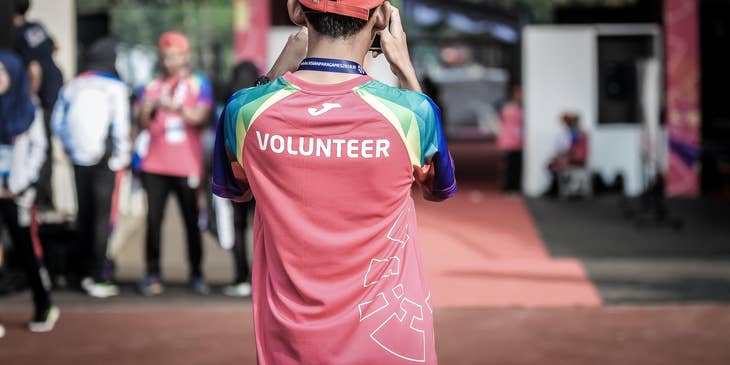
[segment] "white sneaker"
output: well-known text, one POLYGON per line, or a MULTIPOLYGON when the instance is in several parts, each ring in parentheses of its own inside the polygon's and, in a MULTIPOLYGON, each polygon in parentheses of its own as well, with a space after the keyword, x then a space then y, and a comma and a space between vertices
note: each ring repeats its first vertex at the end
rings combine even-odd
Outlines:
POLYGON ((54 327, 56 323, 60 316, 60 311, 58 307, 52 306, 47 312, 44 321, 31 321, 28 327, 31 332, 39 333, 46 332, 50 332, 54 327))
POLYGON ((84 290, 89 296, 97 298, 106 298, 118 295, 119 293, 119 288, 115 285, 107 283, 99 283, 95 282, 92 278, 88 277, 82 280, 81 285, 84 290))
POLYGON ((223 294, 227 296, 236 297, 246 297, 251 295, 252 289, 250 284, 245 282, 239 284, 229 285, 223 288, 223 294))

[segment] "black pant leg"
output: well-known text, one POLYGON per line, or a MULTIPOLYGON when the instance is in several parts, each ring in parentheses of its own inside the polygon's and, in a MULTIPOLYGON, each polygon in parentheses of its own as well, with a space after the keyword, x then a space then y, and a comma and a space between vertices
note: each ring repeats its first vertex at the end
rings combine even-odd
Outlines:
POLYGON ((241 203, 233 202, 234 222, 234 244, 232 249, 232 253, 234 261, 235 276, 234 281, 236 284, 250 281, 250 273, 246 248, 246 229, 249 223, 247 221, 247 215, 250 209, 254 209, 253 203, 241 203))
POLYGON ((78 280, 92 275, 92 269, 94 265, 94 195, 92 194, 94 182, 93 175, 93 167, 74 165, 74 172, 77 195, 77 202, 76 237, 71 256, 72 266, 78 280))
MULTIPOLYGON (((19 219, 18 206, 11 200, 3 198, 0 202, 0 213, 4 222, 7 226, 13 246, 18 254, 19 261, 23 267, 26 277, 32 291, 36 319, 43 315, 51 305, 50 285, 50 281, 42 260, 42 249, 36 233, 32 235, 31 228, 19 225, 18 217, 19 219)), ((34 215, 31 219, 35 220, 34 215)))
POLYGON ((181 209, 185 226, 187 238, 188 255, 190 266, 190 276, 202 276, 202 257, 203 257, 201 233, 198 224, 199 212, 197 196, 197 186, 193 187, 189 186, 187 177, 174 177, 174 187, 181 209))
POLYGON ((167 197, 171 189, 170 182, 170 177, 145 172, 142 176, 142 181, 147 194, 148 207, 146 239, 146 256, 147 274, 160 276, 160 257, 161 229, 167 197))
POLYGON ((507 151, 505 152, 501 152, 500 157, 499 175, 500 187, 501 191, 504 192, 508 191, 509 187, 510 180, 509 171, 509 165, 510 161, 509 156, 509 152, 507 151))
POLYGON ((508 160, 507 168, 508 182, 507 189, 513 191, 520 191, 521 189, 522 156, 522 151, 510 151, 507 156, 508 160))
MULTIPOLYGON (((36 205, 43 209, 53 209, 53 203, 52 179, 53 161, 52 134, 51 121, 53 109, 53 105, 42 107, 43 115, 45 137, 48 147, 46 150, 46 158, 39 172, 38 180, 35 185, 37 194, 36 199, 36 205)), ((53 102, 55 105, 55 97, 53 102)))
POLYGON ((94 259, 93 274, 96 281, 105 281, 111 279, 103 276, 104 263, 107 257, 107 249, 110 233, 110 221, 111 209, 115 180, 115 173, 108 168, 106 161, 93 167, 93 197, 94 201, 93 214, 93 231, 94 253, 94 259))

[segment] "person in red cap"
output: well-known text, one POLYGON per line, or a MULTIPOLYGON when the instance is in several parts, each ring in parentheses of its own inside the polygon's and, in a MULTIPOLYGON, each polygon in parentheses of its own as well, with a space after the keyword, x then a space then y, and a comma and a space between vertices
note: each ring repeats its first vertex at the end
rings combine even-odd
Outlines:
POLYGON ((202 273, 202 252, 201 233, 198 226, 198 215, 197 194, 203 174, 202 141, 203 126, 209 118, 213 101, 211 84, 203 74, 190 72, 190 43, 182 33, 170 31, 161 35, 158 45, 159 53, 160 75, 146 86, 135 107, 135 115, 141 127, 149 132, 149 146, 141 164, 143 184, 147 192, 148 206, 146 244, 146 261, 147 275, 139 286, 141 293, 148 296, 160 294, 163 290, 160 274, 160 255, 161 227, 168 195, 172 193, 177 198, 182 211, 186 230, 190 268, 190 288, 200 294, 207 294, 209 290, 202 273))
POLYGON ((256 198, 254 225, 254 261, 252 273, 252 297, 258 364, 263 365, 326 364, 437 364, 431 295, 426 282, 411 190, 415 180, 427 200, 440 201, 456 194, 453 162, 446 144, 438 107, 422 92, 409 56, 398 10, 382 0, 289 0, 287 4, 291 20, 307 29, 292 37, 267 78, 259 78, 257 87, 241 90, 229 100, 219 122, 214 152, 212 189, 215 194, 238 201, 256 198), (393 88, 370 78, 362 65, 376 36, 380 35, 382 51, 403 88, 393 88))

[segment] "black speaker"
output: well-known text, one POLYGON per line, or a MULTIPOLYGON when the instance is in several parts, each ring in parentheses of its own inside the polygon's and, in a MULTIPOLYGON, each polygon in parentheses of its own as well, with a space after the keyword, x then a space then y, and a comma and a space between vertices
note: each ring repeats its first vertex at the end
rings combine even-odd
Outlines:
POLYGON ((654 50, 653 38, 649 36, 634 36, 608 35, 599 37, 598 42, 599 123, 643 123, 643 118, 640 101, 638 68, 641 61, 653 56, 654 50))

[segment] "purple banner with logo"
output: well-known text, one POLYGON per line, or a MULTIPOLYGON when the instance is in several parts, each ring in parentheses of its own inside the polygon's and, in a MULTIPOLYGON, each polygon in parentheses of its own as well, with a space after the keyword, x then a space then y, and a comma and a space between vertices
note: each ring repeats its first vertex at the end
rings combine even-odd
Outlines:
POLYGON ((699 36, 699 0, 665 0, 666 77, 667 126, 669 137, 669 158, 666 191, 669 196, 697 196, 699 192, 701 131, 699 36))

